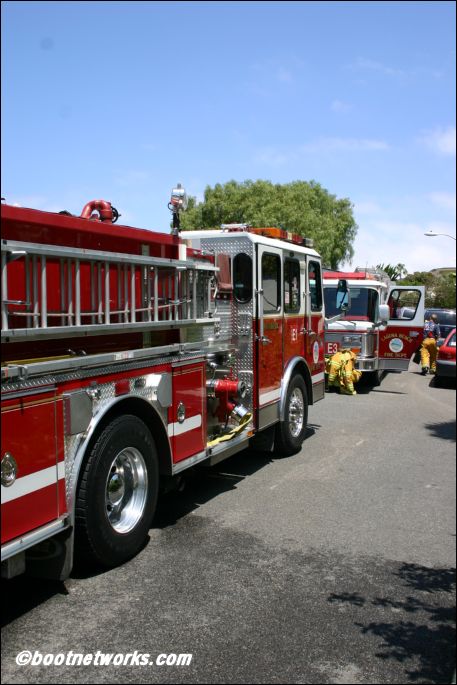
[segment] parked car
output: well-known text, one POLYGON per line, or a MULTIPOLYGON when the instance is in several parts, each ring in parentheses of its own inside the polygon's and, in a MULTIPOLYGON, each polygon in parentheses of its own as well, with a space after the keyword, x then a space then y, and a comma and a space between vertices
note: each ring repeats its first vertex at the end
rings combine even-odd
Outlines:
POLYGON ((432 314, 436 314, 438 318, 438 322, 440 326, 441 336, 440 340, 446 339, 449 334, 456 326, 456 310, 450 309, 434 308, 430 308, 425 311, 425 320, 428 320, 432 314))
POLYGON ((456 327, 448 335, 443 343, 439 348, 437 358, 437 362, 435 380, 435 384, 439 385, 444 378, 456 378, 456 327))
POLYGON ((415 315, 416 311, 416 309, 411 307, 401 307, 399 311, 397 311, 397 318, 402 319, 413 319, 415 315))

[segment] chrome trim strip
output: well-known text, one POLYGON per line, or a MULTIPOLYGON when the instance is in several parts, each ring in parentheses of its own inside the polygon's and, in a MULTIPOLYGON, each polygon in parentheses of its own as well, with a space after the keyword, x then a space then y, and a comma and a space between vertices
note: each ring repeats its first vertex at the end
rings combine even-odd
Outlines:
POLYGON ((1 562, 51 537, 64 529, 68 527, 69 520, 67 516, 66 516, 44 526, 15 540, 6 543, 1 550, 1 562))
POLYGON ((258 412, 259 422, 259 431, 275 423, 279 420, 279 401, 276 402, 265 407, 261 407, 258 412))
POLYGON ((172 465, 172 475, 175 475, 188 468, 204 460, 208 459, 208 455, 206 450, 201 452, 200 452, 193 456, 183 460, 177 463, 172 465))
POLYGON ((35 388, 31 388, 26 390, 13 392, 10 393, 5 389, 2 390, 2 401, 30 397, 34 397, 39 394, 39 395, 47 393, 53 393, 57 390, 55 385, 51 387, 35 388))

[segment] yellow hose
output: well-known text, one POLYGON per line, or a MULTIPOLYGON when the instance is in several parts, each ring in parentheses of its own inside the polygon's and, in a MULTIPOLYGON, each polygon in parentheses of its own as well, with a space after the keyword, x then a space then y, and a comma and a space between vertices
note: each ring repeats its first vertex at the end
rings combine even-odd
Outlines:
POLYGON ((207 442, 207 447, 213 447, 225 441, 229 441, 230 440, 243 430, 252 418, 252 414, 247 413, 243 418, 240 424, 232 429, 230 432, 215 439, 208 443, 207 442))

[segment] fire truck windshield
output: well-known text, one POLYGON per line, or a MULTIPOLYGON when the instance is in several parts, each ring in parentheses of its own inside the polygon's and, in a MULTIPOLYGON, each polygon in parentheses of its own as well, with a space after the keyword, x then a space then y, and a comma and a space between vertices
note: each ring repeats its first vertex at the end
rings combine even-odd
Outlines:
MULTIPOLYGON (((350 286, 351 301, 350 308, 341 320, 367 321, 372 322, 376 321, 378 305, 378 294, 377 290, 371 288, 351 287, 350 286)), ((324 286, 325 310, 326 317, 330 318, 340 313, 336 306, 337 286, 324 286)))

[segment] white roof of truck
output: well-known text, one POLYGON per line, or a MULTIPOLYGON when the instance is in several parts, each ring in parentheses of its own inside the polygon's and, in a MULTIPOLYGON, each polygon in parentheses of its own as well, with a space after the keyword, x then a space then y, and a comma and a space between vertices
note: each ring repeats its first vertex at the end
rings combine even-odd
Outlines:
POLYGON ((198 249, 200 240, 211 238, 220 238, 226 240, 240 240, 240 238, 246 238, 254 243, 274 247, 312 256, 320 259, 320 255, 316 250, 291 242, 290 242, 252 233, 248 231, 201 230, 203 231, 182 231, 179 235, 182 240, 191 240, 192 246, 198 249))

